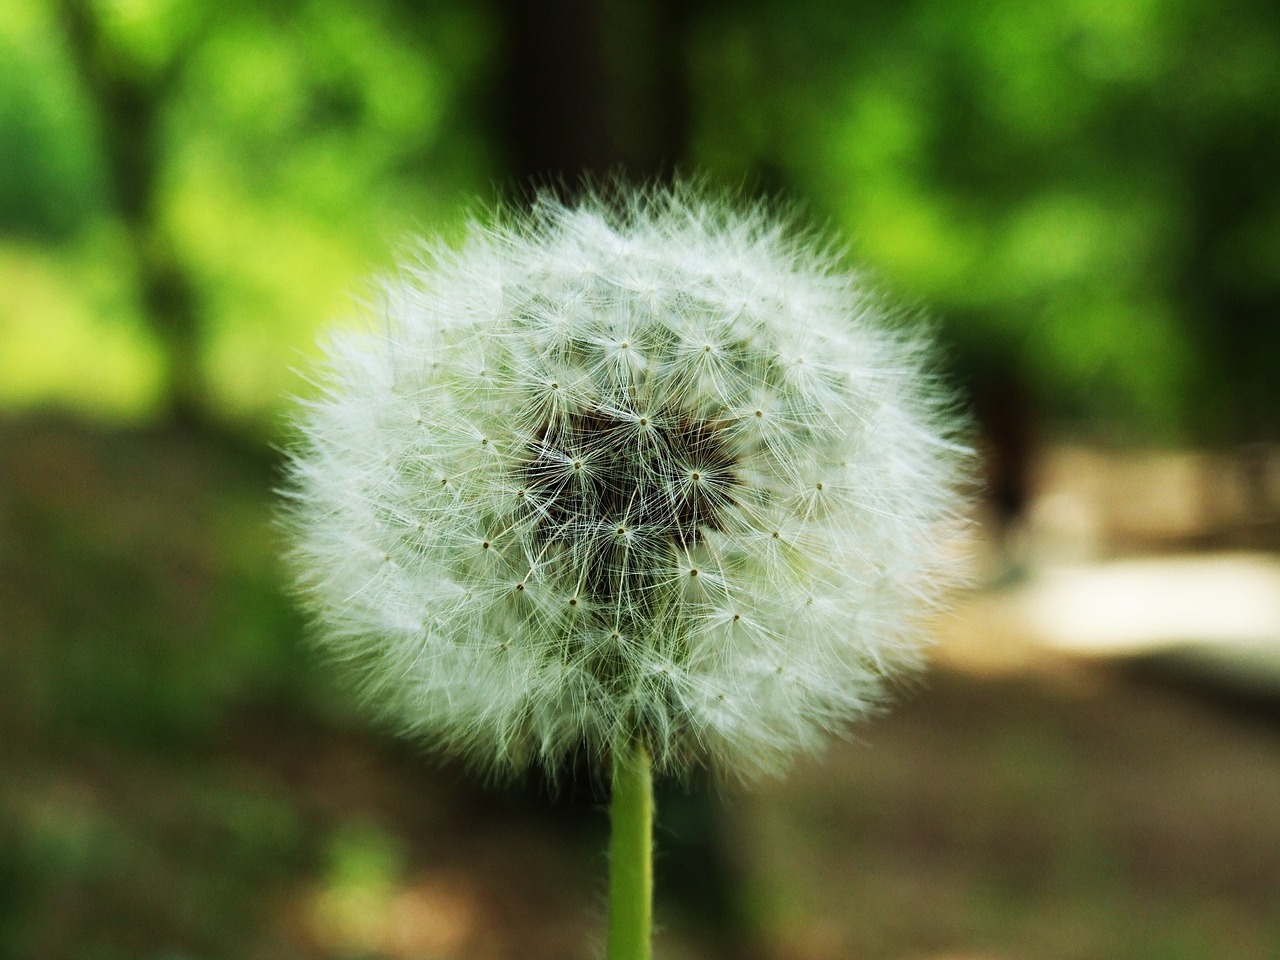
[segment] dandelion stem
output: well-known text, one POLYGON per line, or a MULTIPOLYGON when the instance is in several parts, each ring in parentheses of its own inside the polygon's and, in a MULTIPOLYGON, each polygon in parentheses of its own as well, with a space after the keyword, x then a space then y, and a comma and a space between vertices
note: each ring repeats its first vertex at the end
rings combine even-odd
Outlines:
POLYGON ((644 743, 637 739, 629 752, 614 757, 613 784, 611 801, 610 892, 607 960, 649 960, 652 916, 652 844, 653 798, 650 756, 644 743))

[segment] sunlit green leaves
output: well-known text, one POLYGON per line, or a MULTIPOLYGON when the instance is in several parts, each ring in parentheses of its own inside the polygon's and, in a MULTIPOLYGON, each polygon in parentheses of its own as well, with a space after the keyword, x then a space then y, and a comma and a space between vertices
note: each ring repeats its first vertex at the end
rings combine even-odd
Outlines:
MULTIPOLYGON (((405 234, 428 225, 445 231, 461 205, 486 186, 491 165, 471 100, 489 47, 482 14, 463 7, 422 9, 390 0, 199 4, 191 0, 93 0, 111 68, 137 80, 137 89, 157 105, 155 135, 160 161, 152 199, 161 235, 198 290, 203 360, 217 407, 240 414, 262 413, 297 385, 289 371, 319 325, 346 311, 371 263, 388 263, 405 234)), ((21 250, 0 243, 0 269, 21 273, 17 296, 0 306, 0 369, 8 402, 55 397, 102 412, 140 411, 156 401, 157 350, 138 302, 127 238, 122 236, 102 169, 103 137, 114 118, 97 115, 72 66, 54 4, 17 0, 0 13, 0 229, 63 246, 21 250), (84 275, 105 272, 117 278, 110 305, 84 275), (81 369, 85 358, 97 358, 94 370, 81 369)))
POLYGON ((0 8, 0 232, 48 241, 64 240, 102 210, 101 174, 84 107, 72 75, 58 46, 47 10, 32 0, 14 0, 0 8))
POLYGON ((810 0, 778 10, 764 5, 722 16, 724 31, 709 30, 696 54, 701 80, 717 80, 715 97, 701 94, 702 158, 721 171, 744 162, 743 151, 855 238, 855 251, 893 285, 920 295, 969 355, 1005 355, 1038 385, 1039 401, 1049 412, 1112 422, 1127 420, 1170 433, 1205 424, 1184 399, 1209 385, 1228 394, 1247 382, 1280 413, 1280 392, 1264 389, 1265 370, 1240 363, 1268 345, 1256 336, 1268 308, 1274 313, 1280 260, 1280 200, 1274 170, 1280 162, 1280 20, 1263 3, 1234 4, 1230 11, 1198 0, 1057 0, 1041 4, 944 0, 849 6, 810 0))
MULTIPOLYGON (((1280 348, 1266 321, 1280 298, 1280 18, 1265 0, 1219 5, 1202 0, 1051 0, 1041 3, 916 0, 854 4, 801 0, 785 4, 694 4, 684 22, 691 97, 690 166, 717 179, 800 197, 813 216, 852 238, 856 258, 937 317, 967 353, 990 351, 1035 374, 1046 410, 1176 432, 1207 425, 1182 396, 1240 392, 1227 406, 1265 423, 1280 417, 1280 395, 1258 358, 1280 348), (1046 315, 1063 318, 1047 335, 1046 315)), ((157 208, 163 234, 198 293, 207 370, 217 405, 253 415, 289 387, 287 369, 320 323, 343 311, 371 265, 388 264, 406 233, 450 231, 460 206, 505 175, 495 130, 501 53, 495 6, 382 0, 93 0, 114 65, 159 99, 157 208)), ((73 69, 54 1, 7 0, 0 16, 0 261, 41 263, 17 282, 22 295, 0 304, 0 368, 22 370, 0 387, 9 400, 51 398, 136 410, 156 389, 134 379, 151 366, 140 309, 122 327, 117 296, 105 313, 101 288, 83 286, 82 272, 130 277, 127 242, 114 218, 103 123, 73 69), (117 371, 86 379, 66 358, 97 352, 107 338, 117 371)), ((646 69, 639 55, 613 68, 646 69)))

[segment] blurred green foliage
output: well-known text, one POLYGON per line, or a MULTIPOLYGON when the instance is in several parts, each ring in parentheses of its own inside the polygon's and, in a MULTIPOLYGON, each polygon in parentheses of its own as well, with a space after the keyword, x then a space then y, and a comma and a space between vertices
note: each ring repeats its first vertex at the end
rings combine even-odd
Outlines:
MULTIPOLYGON (((1274 434, 1280 411, 1280 186, 1280 11, 1263 0, 1242 0, 1226 9, 1205 0, 1057 0, 1042 4, 940 0, 846 5, 823 1, 725 3, 692 3, 681 20, 688 73, 690 168, 793 195, 848 237, 875 275, 942 322, 962 370, 1013 367, 1047 413, 1107 428, 1224 441, 1274 434)), ((454 231, 468 202, 489 197, 508 169, 491 101, 501 72, 500 6, 391 0, 239 0, 213 5, 183 0, 10 0, 0 11, 0 280, 10 293, 0 310, 0 402, 58 401, 107 413, 144 414, 159 402, 164 360, 135 302, 138 279, 104 159, 113 119, 96 111, 73 65, 60 8, 95 10, 110 68, 155 108, 159 232, 200 298, 199 355, 217 406, 232 416, 259 417, 299 384, 288 371, 322 324, 351 310, 349 298, 370 293, 363 276, 392 262, 405 235, 454 231)))
MULTIPOLYGON (((251 416, 273 410, 285 389, 299 386, 289 371, 321 322, 350 311, 364 271, 389 264, 404 236, 420 228, 445 229, 458 218, 458 199, 482 190, 491 161, 472 120, 470 84, 489 53, 483 18, 468 7, 354 2, 202 4, 191 0, 124 0, 89 4, 97 19, 108 72, 136 97, 154 99, 158 161, 154 217, 173 257, 193 280, 201 304, 203 361, 217 403, 232 415, 251 416)), ((96 111, 76 73, 58 4, 42 0, 13 0, 0 10, 0 285, 10 292, 0 310, 0 402, 54 401, 105 414, 144 415, 158 403, 163 361, 137 304, 134 244, 106 168, 106 149, 119 118, 96 111)))
POLYGON ((856 241, 857 250, 897 288, 914 292, 945 320, 948 334, 971 364, 1004 352, 1055 414, 1222 441, 1243 433, 1275 433, 1280 362, 1280 85, 1280 10, 1257 0, 1223 6, 1198 0, 1058 0, 1041 4, 916 0, 899 4, 865 3, 842 8, 815 2, 726 11, 702 34, 698 60, 700 151, 719 170, 749 162, 780 171, 856 241))

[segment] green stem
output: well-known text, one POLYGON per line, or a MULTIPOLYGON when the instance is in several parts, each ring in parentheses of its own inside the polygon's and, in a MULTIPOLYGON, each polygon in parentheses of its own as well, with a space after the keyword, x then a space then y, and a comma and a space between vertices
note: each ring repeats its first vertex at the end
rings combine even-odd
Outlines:
POLYGON ((607 960, 649 960, 652 916, 652 844, 653 798, 650 757, 644 743, 637 741, 630 752, 614 758, 611 806, 610 875, 609 920, 607 960))

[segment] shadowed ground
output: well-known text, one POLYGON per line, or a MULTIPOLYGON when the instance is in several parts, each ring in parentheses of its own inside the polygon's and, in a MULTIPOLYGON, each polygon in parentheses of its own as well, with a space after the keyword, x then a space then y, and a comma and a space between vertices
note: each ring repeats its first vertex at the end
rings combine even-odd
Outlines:
MULTIPOLYGON (((554 803, 542 788, 492 791, 367 727, 329 669, 305 651, 303 625, 279 590, 269 508, 274 466, 269 458, 175 434, 115 433, 55 419, 0 421, 0 955, 18 958, 424 958, 553 960, 598 954, 603 932, 604 814, 583 785, 566 787, 554 803)), ((667 795, 659 837, 659 958, 869 958, 1266 958, 1280 941, 1280 725, 1273 710, 1160 680, 1148 670, 1047 654, 1031 644, 1003 586, 982 592, 942 624, 936 669, 890 713, 775 784, 667 795)), ((1143 549, 1159 548, 1157 533, 1144 528, 1143 549)))

